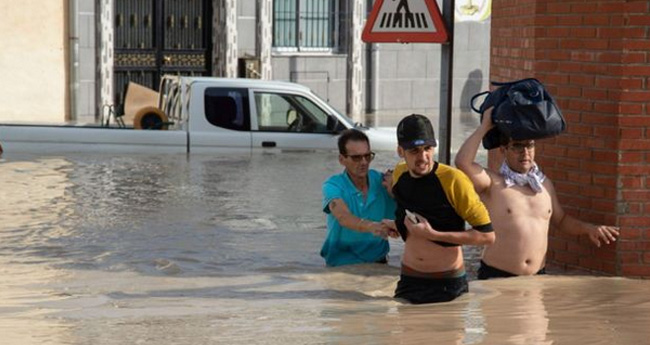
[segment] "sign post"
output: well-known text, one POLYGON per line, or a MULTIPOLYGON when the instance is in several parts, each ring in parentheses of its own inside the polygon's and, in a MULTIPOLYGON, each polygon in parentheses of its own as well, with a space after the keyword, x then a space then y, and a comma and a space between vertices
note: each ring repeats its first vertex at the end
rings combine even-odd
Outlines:
POLYGON ((451 164, 450 158, 451 144, 452 105, 453 83, 453 54, 454 42, 453 38, 454 30, 454 22, 455 0, 443 0, 443 16, 448 28, 450 38, 447 44, 441 46, 441 65, 440 88, 439 126, 440 140, 438 150, 438 160, 446 164, 451 164))
POLYGON ((446 164, 450 164, 451 122, 451 106, 453 75, 453 29, 455 0, 443 0, 444 19, 435 0, 376 0, 362 33, 362 40, 367 43, 373 42, 382 43, 442 43, 441 52, 440 101, 439 131, 440 139, 440 145, 438 149, 438 160, 446 164))

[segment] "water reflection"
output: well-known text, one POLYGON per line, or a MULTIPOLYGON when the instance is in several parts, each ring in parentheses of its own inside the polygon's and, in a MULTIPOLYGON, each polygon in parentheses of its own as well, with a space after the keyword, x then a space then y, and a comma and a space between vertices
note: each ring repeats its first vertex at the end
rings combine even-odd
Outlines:
MULTIPOLYGON (((401 304, 391 298, 398 278, 402 242, 392 239, 389 265, 364 265, 327 269, 318 254, 326 230, 320 206, 320 185, 327 176, 340 170, 335 154, 258 155, 250 159, 176 155, 158 156, 67 155, 61 156, 14 156, 5 154, 0 165, 2 200, 0 207, 0 330, 3 344, 112 344, 135 343, 177 344, 223 343, 228 344, 268 343, 351 344, 435 343, 452 344, 620 344, 645 342, 644 328, 650 321, 650 282, 616 278, 549 276, 470 282, 470 293, 448 304, 414 306, 401 304)), ((478 262, 479 249, 464 250, 471 277, 478 262)), ((380 169, 392 166, 396 156, 382 153, 373 164, 380 169)))

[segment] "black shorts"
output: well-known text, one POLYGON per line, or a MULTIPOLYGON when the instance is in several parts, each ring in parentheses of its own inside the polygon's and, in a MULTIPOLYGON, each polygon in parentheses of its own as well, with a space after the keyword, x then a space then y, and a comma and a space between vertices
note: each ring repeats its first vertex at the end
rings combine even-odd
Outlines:
POLYGON ((395 293, 395 298, 399 298, 404 299, 413 304, 417 304, 447 302, 453 300, 468 291, 468 282, 465 274, 459 277, 441 278, 426 278, 409 276, 401 274, 395 293))
MULTIPOLYGON (((501 278, 514 277, 518 275, 505 271, 499 269, 488 265, 483 261, 481 260, 480 264, 480 268, 478 269, 478 273, 477 278, 480 280, 485 280, 493 278, 501 278)), ((545 268, 541 268, 535 275, 541 275, 546 274, 545 268)))

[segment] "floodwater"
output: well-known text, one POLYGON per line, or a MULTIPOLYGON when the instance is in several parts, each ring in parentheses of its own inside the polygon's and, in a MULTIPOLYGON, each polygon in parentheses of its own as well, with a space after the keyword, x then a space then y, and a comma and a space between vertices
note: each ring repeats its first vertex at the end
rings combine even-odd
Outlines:
MULTIPOLYGON (((173 155, 154 156, 136 155, 127 156, 72 154, 61 156, 13 155, 6 153, 0 164, 0 344, 157 344, 553 344, 646 344, 650 319, 650 281, 616 278, 556 275, 470 282, 470 293, 450 303, 418 306, 403 304, 391 299, 399 274, 399 258, 403 249, 401 242, 392 239, 389 265, 364 265, 326 269, 318 253, 326 231, 320 203, 320 185, 327 176, 340 170, 335 154, 298 153, 254 156, 250 158, 173 155)), ((391 167, 397 157, 386 152, 373 163, 378 170, 391 167)), ((465 251, 470 274, 473 278, 479 251, 470 247, 465 251)))

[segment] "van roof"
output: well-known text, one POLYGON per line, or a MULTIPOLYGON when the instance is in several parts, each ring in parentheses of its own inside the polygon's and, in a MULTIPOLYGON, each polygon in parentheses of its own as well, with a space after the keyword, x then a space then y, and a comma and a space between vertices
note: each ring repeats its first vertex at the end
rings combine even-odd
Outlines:
POLYGON ((291 90, 296 90, 308 92, 310 89, 303 85, 291 82, 283 81, 253 79, 241 78, 202 77, 188 76, 165 76, 166 79, 177 80, 184 84, 189 85, 196 83, 208 83, 226 87, 269 88, 291 90))

